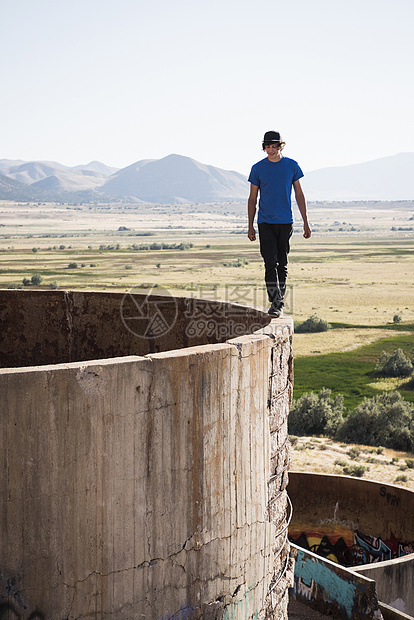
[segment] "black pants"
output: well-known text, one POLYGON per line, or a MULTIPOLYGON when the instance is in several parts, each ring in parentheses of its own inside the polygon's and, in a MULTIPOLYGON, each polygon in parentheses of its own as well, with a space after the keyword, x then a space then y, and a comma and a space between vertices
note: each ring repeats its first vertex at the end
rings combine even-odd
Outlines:
POLYGON ((285 294, 288 269, 288 256, 290 249, 290 241, 293 231, 293 224, 282 224, 260 223, 258 225, 260 244, 260 251, 264 261, 265 269, 265 279, 269 302, 278 308, 282 308, 284 304, 283 301, 285 294))

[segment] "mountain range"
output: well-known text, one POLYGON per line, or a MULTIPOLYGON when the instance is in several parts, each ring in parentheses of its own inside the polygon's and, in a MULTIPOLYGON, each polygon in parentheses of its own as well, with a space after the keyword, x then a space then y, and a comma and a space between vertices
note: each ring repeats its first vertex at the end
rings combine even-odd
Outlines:
MULTIPOLYGON (((97 161, 69 168, 56 162, 42 161, 0 160, 0 199, 14 201, 75 202, 104 202, 123 201, 167 204, 172 203, 197 202, 203 203, 247 200, 248 186, 246 177, 239 173, 203 164, 185 156, 172 154, 158 160, 144 159, 122 169, 113 168, 97 161)), ((332 200, 336 201, 365 200, 414 200, 414 153, 401 153, 396 155, 348 166, 324 168, 306 173, 302 182, 307 200, 332 200)))

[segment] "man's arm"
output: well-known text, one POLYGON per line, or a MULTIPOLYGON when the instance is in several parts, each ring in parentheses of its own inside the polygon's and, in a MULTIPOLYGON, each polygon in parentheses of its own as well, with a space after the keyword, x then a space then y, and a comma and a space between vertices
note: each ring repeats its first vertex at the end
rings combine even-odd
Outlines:
POLYGON ((305 197, 299 179, 293 183, 294 193, 295 191, 295 197, 301 216, 303 220, 304 228, 304 235, 303 233, 304 238, 311 238, 311 229, 308 221, 307 214, 307 206, 305 197))
POLYGON ((251 241, 255 241, 256 237, 256 233, 254 227, 254 219, 256 211, 257 200, 259 187, 252 184, 250 184, 250 194, 248 200, 248 237, 251 241))

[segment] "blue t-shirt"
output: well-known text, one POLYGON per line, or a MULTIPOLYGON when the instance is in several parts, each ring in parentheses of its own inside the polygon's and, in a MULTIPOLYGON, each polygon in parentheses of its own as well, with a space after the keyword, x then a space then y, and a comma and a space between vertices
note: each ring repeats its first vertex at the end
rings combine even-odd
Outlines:
POLYGON ((282 157, 278 162, 272 162, 266 158, 253 165, 249 176, 248 181, 259 188, 260 194, 258 216, 257 221, 260 223, 265 222, 278 224, 293 223, 294 219, 291 201, 291 195, 293 183, 304 176, 303 172, 296 161, 286 157, 282 157))

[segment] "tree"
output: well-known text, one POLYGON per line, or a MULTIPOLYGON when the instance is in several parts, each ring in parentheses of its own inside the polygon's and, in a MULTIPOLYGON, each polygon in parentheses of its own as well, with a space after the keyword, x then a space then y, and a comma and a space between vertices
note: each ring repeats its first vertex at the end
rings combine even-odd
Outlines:
POLYGON ((376 363, 376 371, 380 376, 391 377, 402 377, 409 376, 413 371, 413 364, 405 355, 400 347, 391 354, 387 353, 384 351, 376 363))
POLYGON ((381 445, 398 450, 412 451, 414 447, 414 406, 403 398, 400 393, 396 392, 384 392, 371 398, 364 398, 363 402, 346 418, 338 432, 338 438, 343 441, 375 446, 381 445))
POLYGON ((298 399, 294 401, 288 419, 289 433, 297 435, 323 434, 334 435, 342 422, 343 418, 343 395, 337 395, 335 399, 331 398, 331 390, 327 388, 323 388, 317 395, 313 392, 304 394, 298 399))

